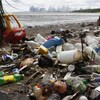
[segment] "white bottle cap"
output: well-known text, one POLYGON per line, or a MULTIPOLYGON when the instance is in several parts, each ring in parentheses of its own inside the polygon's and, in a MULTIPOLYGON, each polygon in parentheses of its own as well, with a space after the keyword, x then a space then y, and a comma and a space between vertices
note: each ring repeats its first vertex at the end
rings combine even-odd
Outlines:
POLYGON ((68 67, 68 71, 72 72, 73 71, 75 70, 75 66, 73 65, 69 65, 68 67))

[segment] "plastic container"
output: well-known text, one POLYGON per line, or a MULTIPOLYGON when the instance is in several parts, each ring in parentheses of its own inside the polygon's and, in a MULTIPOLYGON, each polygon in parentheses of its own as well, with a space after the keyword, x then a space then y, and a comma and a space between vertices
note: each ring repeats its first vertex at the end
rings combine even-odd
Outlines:
POLYGON ((64 43, 63 46, 63 50, 66 51, 71 50, 75 50, 76 49, 74 45, 69 43, 64 43))
POLYGON ((85 67, 83 67, 81 68, 87 72, 92 73, 93 72, 100 73, 100 65, 88 65, 85 67))
MULTIPOLYGON (((76 48, 81 51, 82 51, 82 44, 80 43, 75 43, 74 46, 75 44, 75 48, 76 48)), ((85 43, 84 45, 83 43, 83 48, 86 47, 85 43)))
POLYGON ((73 62, 82 60, 82 52, 78 50, 72 50, 68 51, 62 51, 62 52, 58 54, 58 59, 61 63, 68 64, 73 63, 73 62))
POLYGON ((47 41, 44 37, 39 34, 38 33, 35 39, 36 42, 40 44, 42 44, 46 42, 47 41))
POLYGON ((62 51, 62 45, 56 47, 56 52, 59 53, 62 51))
POLYGON ((93 46, 98 44, 98 41, 92 36, 86 36, 85 41, 88 45, 93 47, 93 46))
POLYGON ((25 42, 31 49, 38 48, 40 45, 37 43, 33 41, 25 41, 25 42))
POLYGON ((38 50, 39 53, 42 54, 47 54, 48 53, 48 49, 42 45, 41 45, 38 50))

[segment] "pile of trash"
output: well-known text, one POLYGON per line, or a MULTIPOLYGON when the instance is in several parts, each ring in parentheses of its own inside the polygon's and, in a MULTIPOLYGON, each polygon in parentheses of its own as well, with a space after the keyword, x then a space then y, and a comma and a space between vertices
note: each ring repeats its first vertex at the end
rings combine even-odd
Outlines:
MULTIPOLYGON (((99 100, 100 98, 100 36, 100 28, 94 29, 93 30, 93 35, 89 34, 90 30, 91 29, 85 29, 81 31, 76 34, 73 33, 73 31, 62 29, 57 30, 51 32, 48 37, 44 37, 40 34, 35 34, 37 35, 32 38, 26 39, 20 44, 9 44, 9 49, 3 48, 0 49, 0 88, 2 87, 4 88, 8 86, 12 87, 17 84, 20 87, 13 89, 12 93, 17 92, 15 93, 24 94, 24 98, 28 97, 28 99, 26 100, 99 100)), ((2 88, 0 95, 2 93, 11 95, 10 94, 10 93, 5 90, 4 92, 2 88)), ((11 100, 13 99, 8 99, 11 100)))

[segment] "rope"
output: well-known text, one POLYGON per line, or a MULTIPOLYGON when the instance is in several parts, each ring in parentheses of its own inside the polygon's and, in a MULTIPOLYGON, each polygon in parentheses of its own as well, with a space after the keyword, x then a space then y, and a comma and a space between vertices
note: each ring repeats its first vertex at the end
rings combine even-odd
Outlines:
POLYGON ((20 9, 13 6, 6 0, 4 1, 10 6, 15 9, 20 10, 20 9))

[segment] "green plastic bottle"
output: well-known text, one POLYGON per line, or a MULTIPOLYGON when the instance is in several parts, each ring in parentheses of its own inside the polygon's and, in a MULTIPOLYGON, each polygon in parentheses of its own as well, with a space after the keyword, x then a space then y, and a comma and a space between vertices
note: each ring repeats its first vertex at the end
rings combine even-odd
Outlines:
POLYGON ((4 76, 5 73, 2 71, 0 71, 0 77, 4 76))
POLYGON ((0 85, 3 85, 9 83, 17 82, 21 80, 22 80, 24 75, 22 74, 14 74, 12 75, 11 75, 0 77, 0 85))

